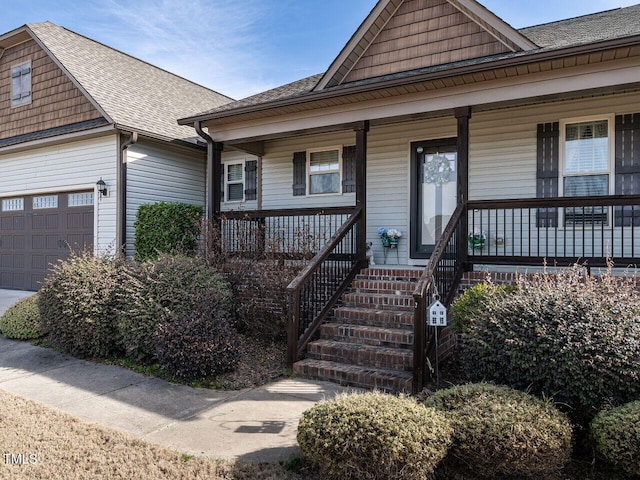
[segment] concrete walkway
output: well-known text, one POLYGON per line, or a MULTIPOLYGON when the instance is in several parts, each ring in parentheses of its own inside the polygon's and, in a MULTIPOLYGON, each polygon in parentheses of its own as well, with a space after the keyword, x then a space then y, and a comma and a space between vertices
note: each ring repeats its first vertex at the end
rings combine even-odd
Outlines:
MULTIPOLYGON (((296 444, 296 427, 302 412, 324 398, 329 398, 348 389, 330 383, 296 379, 285 379, 262 387, 237 391, 218 391, 171 384, 163 380, 142 375, 123 368, 84 361, 24 342, 9 340, 0 335, 0 388, 66 412, 80 419, 118 430, 159 445, 185 453, 219 458, 274 462, 288 459, 299 453, 296 444)), ((0 290, 0 314, 10 305, 29 293, 0 290)))

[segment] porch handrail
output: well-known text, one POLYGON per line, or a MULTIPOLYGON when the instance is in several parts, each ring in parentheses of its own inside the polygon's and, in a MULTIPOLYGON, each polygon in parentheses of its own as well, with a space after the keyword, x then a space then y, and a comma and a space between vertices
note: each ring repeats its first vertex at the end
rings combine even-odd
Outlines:
POLYGON ((429 303, 429 295, 434 291, 435 283, 446 287, 446 291, 438 291, 443 304, 448 307, 452 301, 463 272, 464 266, 463 256, 466 251, 466 245, 461 237, 462 224, 466 207, 460 203, 455 210, 440 238, 429 260, 428 264, 424 270, 413 293, 414 301, 414 350, 413 387, 414 393, 421 391, 424 384, 424 370, 427 353, 427 327, 426 323, 427 307, 429 303), (440 265, 443 260, 453 261, 453 274, 449 283, 438 277, 440 272, 440 265), (450 254, 453 258, 445 258, 446 253, 450 254))
POLYGON ((546 262, 556 265, 570 265, 577 262, 586 263, 590 266, 605 266, 611 261, 624 266, 638 263, 637 255, 640 251, 640 242, 636 238, 635 229, 640 227, 640 195, 608 195, 602 196, 478 200, 468 201, 468 229, 481 236, 481 241, 469 249, 468 262, 474 264, 541 265, 546 262))
POLYGON ((537 198, 507 199, 483 200, 471 200, 467 202, 467 206, 468 210, 478 209, 525 208, 583 207, 584 206, 625 206, 640 205, 640 195, 610 195, 606 196, 559 197, 537 198))
MULTIPOLYGON (((359 206, 354 208, 350 207, 353 213, 338 229, 328 241, 309 262, 307 265, 287 287, 287 292, 289 300, 289 309, 288 342, 287 360, 290 367, 299 358, 309 340, 317 330, 331 309, 358 272, 362 266, 359 261, 355 250, 346 254, 337 254, 336 251, 349 232, 357 225, 363 209, 359 206), (342 261, 347 261, 352 264, 339 283, 331 289, 329 298, 324 300, 318 312, 314 314, 309 324, 301 328, 301 290, 317 276, 323 264, 330 259, 332 254, 341 256, 342 261)), ((355 245, 355 236, 353 236, 352 245, 355 245)))
POLYGON ((267 217, 305 216, 320 215, 336 215, 353 213, 355 210, 355 206, 339 206, 335 207, 317 207, 293 209, 243 210, 233 210, 221 212, 221 215, 228 219, 255 219, 267 217))

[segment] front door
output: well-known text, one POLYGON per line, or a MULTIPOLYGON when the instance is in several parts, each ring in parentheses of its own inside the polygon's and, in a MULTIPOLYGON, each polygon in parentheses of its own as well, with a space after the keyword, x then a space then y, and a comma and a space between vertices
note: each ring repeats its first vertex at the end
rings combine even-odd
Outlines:
POLYGON ((447 139, 413 142, 411 146, 412 179, 411 184, 411 257, 419 259, 424 258, 429 258, 455 210, 457 203, 457 146, 456 137, 447 139))

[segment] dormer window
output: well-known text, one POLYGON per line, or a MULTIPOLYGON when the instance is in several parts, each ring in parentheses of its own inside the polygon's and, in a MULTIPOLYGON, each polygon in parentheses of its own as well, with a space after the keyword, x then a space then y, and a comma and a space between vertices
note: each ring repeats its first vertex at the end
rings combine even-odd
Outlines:
POLYGON ((11 107, 16 107, 32 103, 31 102, 31 61, 11 67, 11 107))

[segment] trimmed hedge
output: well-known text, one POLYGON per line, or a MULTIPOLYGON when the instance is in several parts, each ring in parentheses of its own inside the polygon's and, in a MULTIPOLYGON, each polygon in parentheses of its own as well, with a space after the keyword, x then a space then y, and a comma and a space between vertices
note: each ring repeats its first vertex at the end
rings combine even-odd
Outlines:
POLYGON ((432 473, 435 467, 446 454, 451 439, 452 431, 446 418, 432 409, 423 407, 412 400, 374 392, 362 394, 350 394, 319 404, 304 412, 298 427, 297 440, 304 455, 318 465, 324 473, 333 478, 378 479, 423 479, 432 473))
POLYGON ((640 476, 640 401, 629 403, 617 408, 599 413, 590 424, 590 433, 595 445, 596 452, 607 461, 629 474, 640 476))
POLYGON ((116 321, 118 309, 118 291, 121 285, 120 270, 121 262, 110 256, 94 256, 92 252, 86 251, 79 253, 72 253, 68 259, 55 265, 43 284, 38 297, 38 304, 41 320, 49 342, 54 348, 78 357, 96 357, 103 358, 121 354, 118 346, 119 334, 116 321))
POLYGON ((521 281, 518 289, 509 295, 491 299, 484 314, 479 316, 470 324, 468 332, 464 334, 463 362, 470 379, 474 381, 486 380, 529 391, 537 396, 552 395, 558 403, 572 406, 571 414, 578 423, 586 423, 607 404, 619 405, 640 398, 640 296, 636 291, 635 280, 607 275, 599 277, 589 277, 578 266, 554 275, 538 274, 530 281, 521 281))
POLYGON ((566 416, 551 405, 523 392, 504 387, 487 384, 467 384, 440 391, 425 400, 424 404, 446 414, 453 428, 453 443, 445 462, 450 468, 470 476, 480 475, 489 479, 500 474, 518 478, 535 478, 559 472, 570 459, 572 431, 571 423, 566 416))
POLYGON ((203 211, 203 207, 177 202, 161 202, 153 204, 146 204, 139 207, 134 225, 135 229, 135 257, 138 262, 157 258, 160 253, 180 253, 186 255, 193 255, 197 252, 198 238, 203 211))
POLYGON ((38 294, 33 295, 20 300, 9 308, 0 318, 0 332, 7 338, 26 340, 40 338, 44 333, 40 318, 38 306, 38 294))
POLYGON ((513 285, 495 285, 492 283, 480 283, 464 291, 454 302, 451 306, 451 310, 453 322, 451 328, 451 330, 458 334, 467 333, 472 322, 477 318, 484 314, 488 304, 497 300, 507 294, 514 292, 518 288, 513 285))

